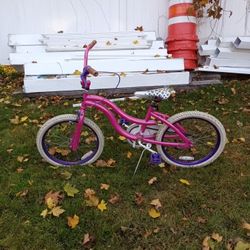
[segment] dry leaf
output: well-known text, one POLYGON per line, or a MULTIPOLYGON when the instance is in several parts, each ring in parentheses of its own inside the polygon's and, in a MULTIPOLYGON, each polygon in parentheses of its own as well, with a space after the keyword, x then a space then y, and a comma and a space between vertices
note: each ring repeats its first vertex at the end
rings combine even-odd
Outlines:
POLYGON ((153 185, 156 181, 157 183, 157 177, 152 177, 154 178, 151 178, 148 182, 149 185, 153 185))
POLYGON ((20 121, 21 122, 25 122, 28 118, 28 116, 25 116, 21 118, 20 121))
POLYGON ((250 243, 247 243, 242 241, 238 241, 236 245, 235 246, 234 250, 249 250, 250 248, 250 243))
POLYGON ((132 154, 129 150, 127 153, 127 157, 129 160, 130 158, 131 160, 132 154))
POLYGON ((212 239, 218 242, 221 242, 223 238, 222 236, 221 236, 217 233, 213 233, 211 237, 212 239))
POLYGON ((122 72, 120 73, 120 77, 126 77, 126 73, 122 72))
POLYGON ((18 156, 17 159, 18 162, 22 163, 24 161, 24 157, 22 156, 18 156))
POLYGON ((136 205, 140 206, 144 201, 144 197, 143 197, 142 193, 136 192, 135 195, 135 201, 136 205))
POLYGON ((106 204, 104 200, 103 200, 99 203, 101 204, 98 204, 97 208, 102 212, 105 210, 107 210, 107 202, 106 204))
POLYGON ((69 171, 65 171, 61 173, 61 175, 64 179, 68 180, 72 177, 72 173, 69 172, 69 171))
POLYGON ((89 197, 86 201, 86 205, 90 207, 97 207, 99 203, 99 198, 97 196, 93 195, 89 197))
POLYGON ((88 233, 86 234, 84 234, 84 238, 82 244, 84 247, 89 248, 90 248, 90 246, 94 243, 95 239, 94 236, 93 236, 88 233))
POLYGON ((139 41, 138 40, 134 40, 133 43, 135 45, 139 44, 139 41))
POLYGON ((48 215, 48 209, 46 207, 46 209, 42 211, 40 215, 44 218, 48 215))
POLYGON ((100 188, 102 190, 108 190, 110 186, 111 185, 101 183, 100 188))
POLYGON ((64 186, 64 191, 66 192, 68 196, 73 197, 80 191, 73 186, 68 183, 64 186))
POLYGON ((113 205, 118 203, 119 201, 120 203, 120 196, 116 193, 117 194, 113 194, 111 195, 109 201, 108 199, 109 203, 113 204, 113 205))
POLYGON ((154 206, 155 206, 155 207, 157 210, 162 207, 162 205, 159 199, 156 199, 152 200, 150 204, 154 206))
POLYGON ((62 206, 58 206, 53 208, 52 209, 49 213, 50 214, 51 214, 56 217, 58 217, 63 213, 66 211, 60 207, 62 206))
POLYGON ((85 191, 84 196, 86 198, 88 198, 96 194, 96 193, 93 189, 89 188, 88 187, 85 191))
POLYGON ((119 136, 119 138, 118 136, 119 140, 123 141, 127 139, 123 136, 119 136))
POLYGON ((202 250, 210 250, 210 246, 209 241, 212 239, 208 236, 206 236, 203 241, 202 244, 202 250))
POLYGON ((179 180, 182 184, 190 186, 191 185, 189 181, 185 179, 181 179, 179 180))
POLYGON ((47 200, 50 198, 51 198, 53 202, 55 205, 55 206, 59 203, 60 199, 61 201, 64 197, 63 193, 62 195, 60 191, 56 192, 51 191, 46 194, 44 199, 46 204, 47 204, 47 200))
POLYGON ((29 191, 28 189, 21 191, 17 193, 16 192, 16 197, 23 197, 27 196, 27 195, 29 191))
POLYGON ((57 203, 50 197, 49 196, 46 200, 46 204, 49 209, 54 209, 52 208, 56 207, 57 203))
POLYGON ((20 117, 16 115, 15 118, 11 119, 10 120, 11 123, 15 125, 18 125, 20 123, 19 118, 20 117))
POLYGON ((109 41, 107 41, 106 44, 107 46, 111 46, 113 44, 109 41))
POLYGON ((72 216, 74 217, 67 217, 68 222, 68 226, 73 229, 79 224, 79 217, 76 215, 72 216))
POLYGON ((144 30, 143 27, 144 26, 138 26, 133 30, 142 32, 144 30))
POLYGON ((159 213, 155 208, 151 208, 148 213, 149 213, 149 216, 155 219, 156 218, 160 217, 161 213, 160 215, 160 211, 159 213))
POLYGON ((250 230, 250 224, 245 222, 242 224, 242 228, 248 230, 250 230))

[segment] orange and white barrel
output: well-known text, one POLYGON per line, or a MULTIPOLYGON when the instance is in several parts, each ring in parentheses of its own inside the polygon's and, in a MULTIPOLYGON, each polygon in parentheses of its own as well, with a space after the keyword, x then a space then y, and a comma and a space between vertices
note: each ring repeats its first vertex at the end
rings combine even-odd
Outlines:
POLYGON ((170 0, 169 7, 169 14, 168 33, 168 37, 166 42, 167 44, 169 54, 172 54, 174 58, 184 58, 185 64, 185 69, 190 70, 197 68, 197 47, 198 37, 196 33, 197 28, 196 19, 196 14, 192 7, 193 0, 170 0))

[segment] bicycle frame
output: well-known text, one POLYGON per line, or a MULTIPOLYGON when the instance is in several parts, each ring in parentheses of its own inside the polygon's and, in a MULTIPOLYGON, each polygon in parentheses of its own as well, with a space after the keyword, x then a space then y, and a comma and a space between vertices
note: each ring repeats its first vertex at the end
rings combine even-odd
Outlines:
MULTIPOLYGON (((167 120, 169 116, 158 112, 150 105, 146 114, 145 119, 139 119, 131 116, 122 111, 120 108, 106 98, 95 95, 89 95, 87 92, 83 94, 83 100, 80 109, 78 113, 78 121, 76 125, 75 130, 72 136, 70 146, 73 151, 77 150, 79 145, 82 128, 84 122, 85 112, 87 108, 95 108, 103 113, 107 117, 111 124, 118 133, 119 134, 129 140, 134 141, 139 141, 145 143, 160 145, 168 147, 189 148, 192 146, 192 142, 184 135, 185 130, 182 127, 173 125, 167 120), (157 125, 160 124, 164 124, 170 128, 175 132, 175 135, 170 136, 166 136, 166 138, 180 138, 182 141, 182 143, 156 141, 156 140, 151 138, 143 135, 147 127, 148 126, 157 125), (132 123, 138 124, 140 127, 140 132, 135 135, 131 134, 123 128, 117 121, 114 114, 132 123)), ((94 41, 89 45, 88 45, 85 51, 84 58, 84 66, 83 71, 81 75, 81 83, 84 88, 88 90, 90 86, 91 82, 86 79, 91 70, 94 71, 91 67, 87 65, 88 59, 88 54, 90 49, 94 46, 96 42, 94 41)))

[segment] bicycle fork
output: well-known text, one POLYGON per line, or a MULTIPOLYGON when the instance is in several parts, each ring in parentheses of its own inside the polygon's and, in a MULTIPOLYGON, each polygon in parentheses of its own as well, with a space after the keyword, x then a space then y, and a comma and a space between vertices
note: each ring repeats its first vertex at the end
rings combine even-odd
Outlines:
POLYGON ((78 112, 77 125, 76 123, 75 129, 72 135, 70 143, 70 149, 73 151, 77 151, 77 150, 79 146, 81 135, 82 128, 84 121, 85 111, 84 109, 80 109, 78 112))

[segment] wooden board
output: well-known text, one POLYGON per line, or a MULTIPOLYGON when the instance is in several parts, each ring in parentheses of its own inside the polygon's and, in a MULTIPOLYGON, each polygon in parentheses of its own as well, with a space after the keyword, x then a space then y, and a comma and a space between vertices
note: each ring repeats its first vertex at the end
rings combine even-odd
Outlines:
MULTIPOLYGON (((112 59, 102 60, 89 60, 89 64, 98 71, 121 72, 134 72, 141 71, 143 72, 148 69, 150 71, 164 70, 167 71, 180 71, 184 70, 184 59, 159 59, 155 59, 143 60, 136 59, 132 60, 124 59, 110 60, 112 59)), ((25 75, 71 75, 77 70, 81 71, 83 66, 81 61, 71 61, 67 62, 43 63, 28 63, 24 65, 25 75)))
MULTIPOLYGON (((118 88, 147 87, 157 86, 176 85, 184 85, 189 84, 190 78, 189 72, 177 72, 175 73, 149 74, 139 74, 141 73, 133 74, 128 74, 124 77, 121 77, 121 81, 118 88)), ((41 92, 60 91, 68 91, 81 90, 81 87, 79 77, 75 76, 64 78, 50 78, 26 77, 24 80, 24 92, 27 93, 41 92)), ((91 89, 112 89, 116 87, 118 78, 114 76, 107 76, 104 75, 99 77, 91 77, 90 79, 92 83, 91 89)))

